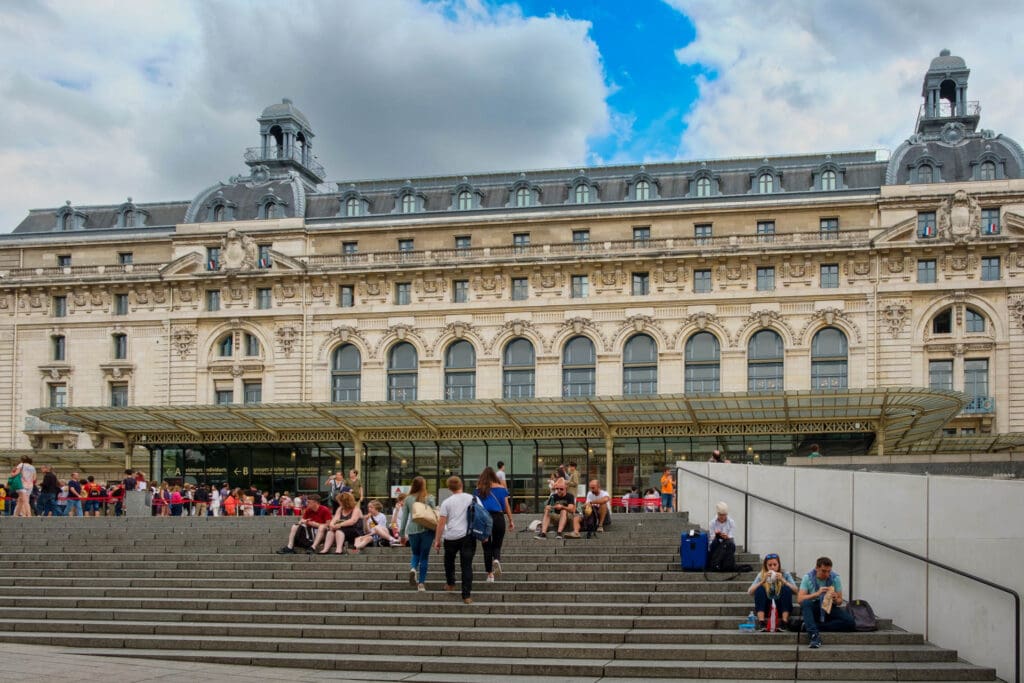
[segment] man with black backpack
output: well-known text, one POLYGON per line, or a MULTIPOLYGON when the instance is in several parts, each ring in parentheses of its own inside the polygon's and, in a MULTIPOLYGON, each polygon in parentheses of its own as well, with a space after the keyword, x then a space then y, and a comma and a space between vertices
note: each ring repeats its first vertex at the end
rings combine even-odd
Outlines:
POLYGON ((455 591, 455 556, 459 554, 462 582, 461 589, 462 599, 465 604, 472 604, 471 596, 473 577, 472 565, 477 543, 476 538, 470 533, 469 518, 469 508, 475 504, 475 497, 463 491, 462 480, 457 476, 450 476, 446 485, 452 494, 441 503, 438 509, 438 522, 435 532, 434 548, 440 550, 444 544, 444 565, 446 581, 445 591, 455 591))
POLYGON ((735 559, 736 547, 734 539, 736 527, 734 520, 729 516, 728 504, 721 501, 716 504, 716 515, 709 524, 708 570, 719 572, 731 572, 736 570, 736 563, 735 559))

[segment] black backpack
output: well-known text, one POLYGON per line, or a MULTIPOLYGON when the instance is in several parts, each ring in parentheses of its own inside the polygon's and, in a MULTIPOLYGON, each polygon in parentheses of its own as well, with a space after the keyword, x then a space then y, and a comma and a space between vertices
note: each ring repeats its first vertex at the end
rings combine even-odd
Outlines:
POLYGON ((847 608, 854 620, 854 630, 863 632, 876 631, 878 627, 876 615, 868 602, 864 600, 857 599, 850 602, 847 608))

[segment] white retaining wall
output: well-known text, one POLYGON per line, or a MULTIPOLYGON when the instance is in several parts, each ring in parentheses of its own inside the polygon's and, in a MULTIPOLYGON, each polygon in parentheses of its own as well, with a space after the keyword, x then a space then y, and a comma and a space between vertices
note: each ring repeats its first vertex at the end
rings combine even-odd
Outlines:
POLYGON ((737 526, 737 544, 741 546, 746 532, 749 551, 758 553, 779 552, 785 568, 803 576, 821 555, 831 556, 846 585, 846 596, 868 600, 880 617, 892 618, 898 626, 921 634, 937 645, 958 650, 961 657, 976 664, 995 667, 1001 679, 1014 680, 1014 605, 1012 596, 862 540, 855 540, 852 578, 848 534, 751 498, 745 515, 743 494, 714 483, 720 482, 777 502, 1024 593, 1024 482, 962 477, 949 477, 682 461, 678 463, 678 509, 690 512, 691 521, 707 528, 718 500, 726 501, 737 526), (687 474, 688 470, 713 478, 713 483, 687 474))

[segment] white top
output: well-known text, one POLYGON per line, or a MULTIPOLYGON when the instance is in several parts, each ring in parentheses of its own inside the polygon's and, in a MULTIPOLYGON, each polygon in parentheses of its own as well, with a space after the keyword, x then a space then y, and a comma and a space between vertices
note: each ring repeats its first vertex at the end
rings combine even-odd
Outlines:
POLYGON ((37 478, 36 468, 32 465, 27 463, 21 463, 19 466, 23 489, 31 492, 37 478))
POLYGON ((588 490, 586 497, 586 502, 591 502, 599 498, 605 497, 609 497, 609 500, 602 504, 610 509, 610 497, 607 491, 601 490, 596 494, 588 490))
POLYGON ((502 470, 497 470, 495 473, 497 477, 502 483, 504 485, 506 482, 506 473, 502 470))
POLYGON ((473 495, 463 492, 451 495, 442 502, 438 510, 439 517, 446 519, 443 535, 443 540, 458 540, 463 538, 469 533, 467 514, 469 507, 473 502, 473 495))
POLYGON ((727 517, 726 522, 719 522, 717 515, 711 520, 709 527, 709 545, 714 540, 716 532, 721 531, 730 539, 734 538, 736 526, 735 523, 731 517, 727 517))
POLYGON ((370 520, 372 520, 377 526, 381 526, 383 528, 387 528, 388 525, 386 516, 382 513, 379 513, 375 515, 367 515, 367 520, 365 523, 365 528, 369 533, 370 525, 370 520))

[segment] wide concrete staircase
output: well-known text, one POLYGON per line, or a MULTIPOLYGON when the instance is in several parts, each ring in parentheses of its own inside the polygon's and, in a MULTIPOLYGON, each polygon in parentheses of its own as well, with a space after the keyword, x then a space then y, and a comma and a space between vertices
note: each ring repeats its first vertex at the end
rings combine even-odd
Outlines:
MULTIPOLYGON (((824 634, 825 647, 811 651, 795 633, 743 633, 737 629, 752 607, 745 592, 753 574, 724 577, 679 571, 679 533, 689 527, 684 515, 616 515, 612 529, 589 540, 535 540, 531 533, 508 533, 500 579, 486 584, 478 549, 472 606, 444 591, 441 555, 432 554, 427 593, 417 593, 408 583, 408 549, 368 548, 358 555, 276 556, 292 520, 273 518, 0 519, 0 599, 9 608, 0 624, 0 641, 76 648, 94 655, 332 670, 336 678, 351 680, 477 681, 500 676, 502 680, 622 681, 647 679, 993 681, 995 671, 959 660, 955 651, 939 648, 884 621, 875 633, 824 634)), ((740 554, 738 561, 756 565, 755 556, 740 554)))

